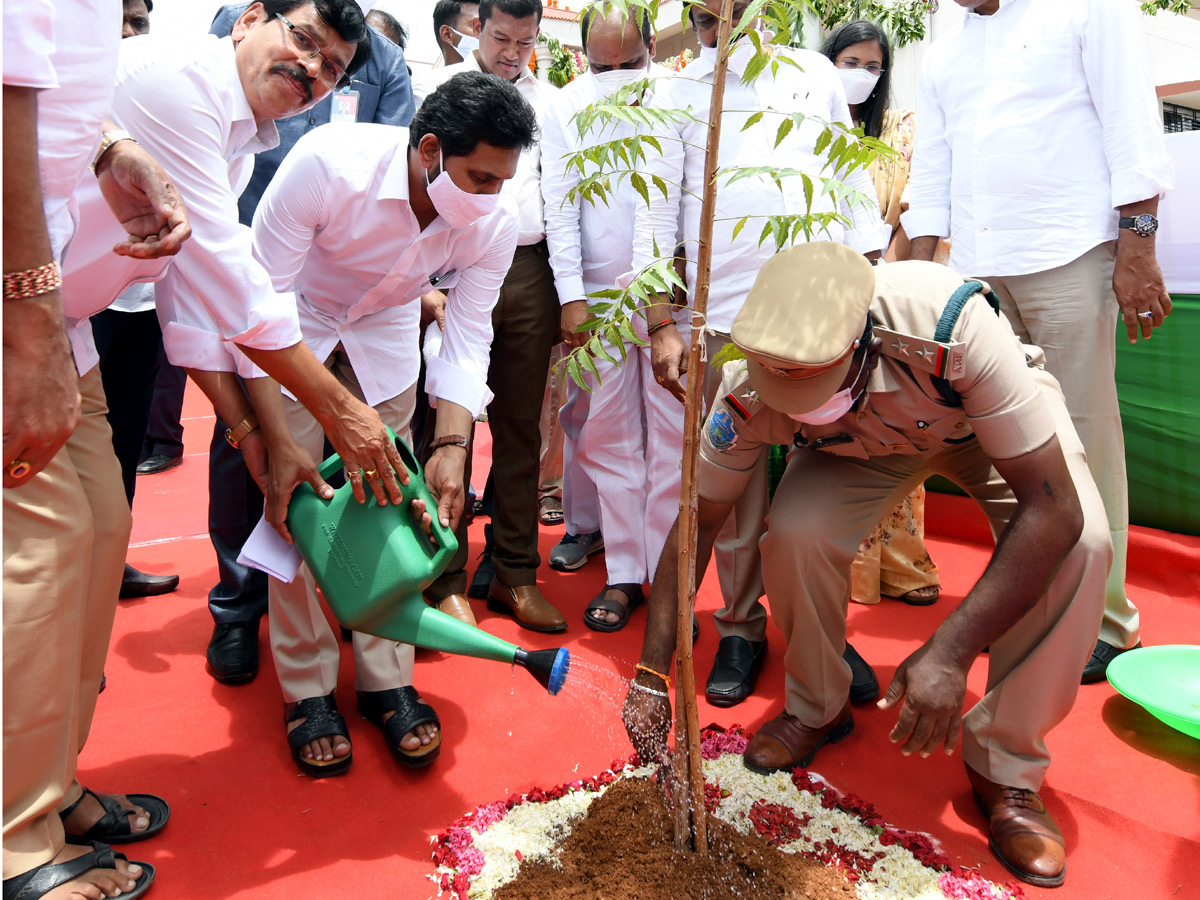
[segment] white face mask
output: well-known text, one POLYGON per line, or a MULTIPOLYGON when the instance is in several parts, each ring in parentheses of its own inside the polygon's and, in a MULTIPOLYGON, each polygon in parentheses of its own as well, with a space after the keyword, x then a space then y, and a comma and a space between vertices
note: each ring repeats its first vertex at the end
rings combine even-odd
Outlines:
POLYGON ((704 61, 713 66, 715 66, 717 58, 717 49, 715 46, 711 47, 701 45, 698 59, 704 61))
POLYGON ((460 38, 455 49, 464 60, 479 47, 479 41, 476 36, 463 34, 450 27, 451 32, 460 38))
POLYGON ((800 423, 817 426, 829 424, 839 419, 850 411, 857 398, 852 395, 853 386, 860 376, 866 364, 866 354, 864 354, 862 363, 851 386, 837 392, 825 403, 813 410, 800 414, 789 414, 789 418, 800 423))
POLYGON ((645 67, 636 69, 617 69, 596 73, 592 73, 592 77, 596 80, 606 95, 611 94, 622 88, 646 78, 648 74, 648 69, 645 67))
POLYGON ((439 176, 430 183, 428 172, 426 172, 427 192, 438 214, 452 228, 463 228, 488 215, 494 210, 498 200, 498 194, 475 194, 466 192, 457 186, 443 166, 441 150, 439 148, 439 176))
POLYGON ((843 83, 848 105, 858 105, 866 101, 871 96, 881 75, 874 75, 862 68, 856 69, 846 69, 838 68, 837 72, 843 83))

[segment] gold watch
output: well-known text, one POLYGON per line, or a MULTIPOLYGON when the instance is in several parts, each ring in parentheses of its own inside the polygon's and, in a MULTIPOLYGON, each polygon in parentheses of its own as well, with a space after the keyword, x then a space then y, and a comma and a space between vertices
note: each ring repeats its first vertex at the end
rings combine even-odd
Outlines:
POLYGON ((225 437, 228 443, 235 449, 240 449, 240 442, 252 432, 258 428, 258 422, 256 417, 252 412, 232 428, 227 428, 225 432, 225 437))
POLYGON ((109 149, 115 144, 121 141, 128 140, 138 142, 126 131, 118 129, 116 130, 106 131, 102 135, 99 147, 90 165, 93 175, 97 174, 97 167, 109 149))

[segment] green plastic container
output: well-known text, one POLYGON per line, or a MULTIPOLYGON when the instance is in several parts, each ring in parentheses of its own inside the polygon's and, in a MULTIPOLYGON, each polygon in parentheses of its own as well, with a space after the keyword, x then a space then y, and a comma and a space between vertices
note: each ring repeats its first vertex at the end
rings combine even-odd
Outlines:
MULTIPOLYGON (((441 525, 436 516, 437 506, 426 485, 422 469, 410 450, 388 429, 409 473, 409 484, 402 487, 405 498, 401 505, 380 506, 369 489, 366 503, 357 503, 349 482, 336 489, 332 500, 323 500, 307 482, 293 492, 286 525, 332 612, 342 625, 352 630, 444 652, 523 665, 554 695, 565 680, 570 657, 565 649, 529 652, 428 606, 421 594, 445 569, 458 547, 453 531, 441 525), (433 516, 432 529, 436 544, 426 535, 411 512, 411 500, 422 499, 433 516)), ((320 475, 328 481, 343 465, 336 453, 321 464, 320 475)))
POLYGON ((1117 691, 1142 706, 1158 719, 1190 736, 1200 739, 1200 645, 1162 645, 1131 650, 1116 657, 1108 667, 1107 678, 1117 691))

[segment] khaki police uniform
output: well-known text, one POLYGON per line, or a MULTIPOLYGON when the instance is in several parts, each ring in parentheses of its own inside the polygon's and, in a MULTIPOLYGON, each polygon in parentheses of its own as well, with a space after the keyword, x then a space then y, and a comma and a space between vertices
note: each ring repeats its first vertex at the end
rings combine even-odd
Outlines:
POLYGON ((928 262, 905 262, 879 267, 870 312, 884 351, 856 408, 827 426, 803 425, 762 403, 748 385, 745 361, 727 364, 720 396, 702 430, 699 494, 710 501, 730 504, 744 491, 764 444, 793 444, 761 544, 764 583, 773 616, 786 640, 786 710, 808 727, 821 727, 834 719, 845 705, 852 679, 844 660, 850 565, 861 540, 888 511, 931 474, 942 474, 963 487, 981 506, 998 538, 1017 509, 1016 499, 991 462, 1029 454, 1057 434, 1079 494, 1085 521, 1082 537, 1063 562, 1047 593, 1019 623, 990 646, 987 694, 963 717, 964 762, 993 782, 1037 790, 1050 761, 1043 737, 1070 711, 1079 685, 1079 672, 1094 646, 1112 552, 1104 509, 1056 381, 1041 368, 1041 350, 1019 344, 1010 325, 977 294, 966 303, 947 345, 931 341, 946 301, 964 280, 950 269, 928 262), (941 358, 962 405, 951 405, 938 392, 931 379, 941 358))

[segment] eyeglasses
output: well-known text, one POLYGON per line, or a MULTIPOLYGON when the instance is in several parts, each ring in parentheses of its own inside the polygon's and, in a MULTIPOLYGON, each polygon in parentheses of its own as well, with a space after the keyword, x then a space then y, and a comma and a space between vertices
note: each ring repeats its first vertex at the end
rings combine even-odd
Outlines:
POLYGON ((308 60, 320 55, 323 61, 319 71, 321 80, 334 87, 339 86, 346 76, 346 72, 339 64, 324 53, 314 38, 302 29, 297 27, 281 14, 277 14, 276 18, 282 23, 293 47, 303 60, 308 60))
POLYGON ((877 64, 872 63, 864 66, 856 61, 850 60, 841 60, 835 64, 840 68, 850 70, 864 69, 870 74, 874 76, 881 76, 886 70, 877 64))

